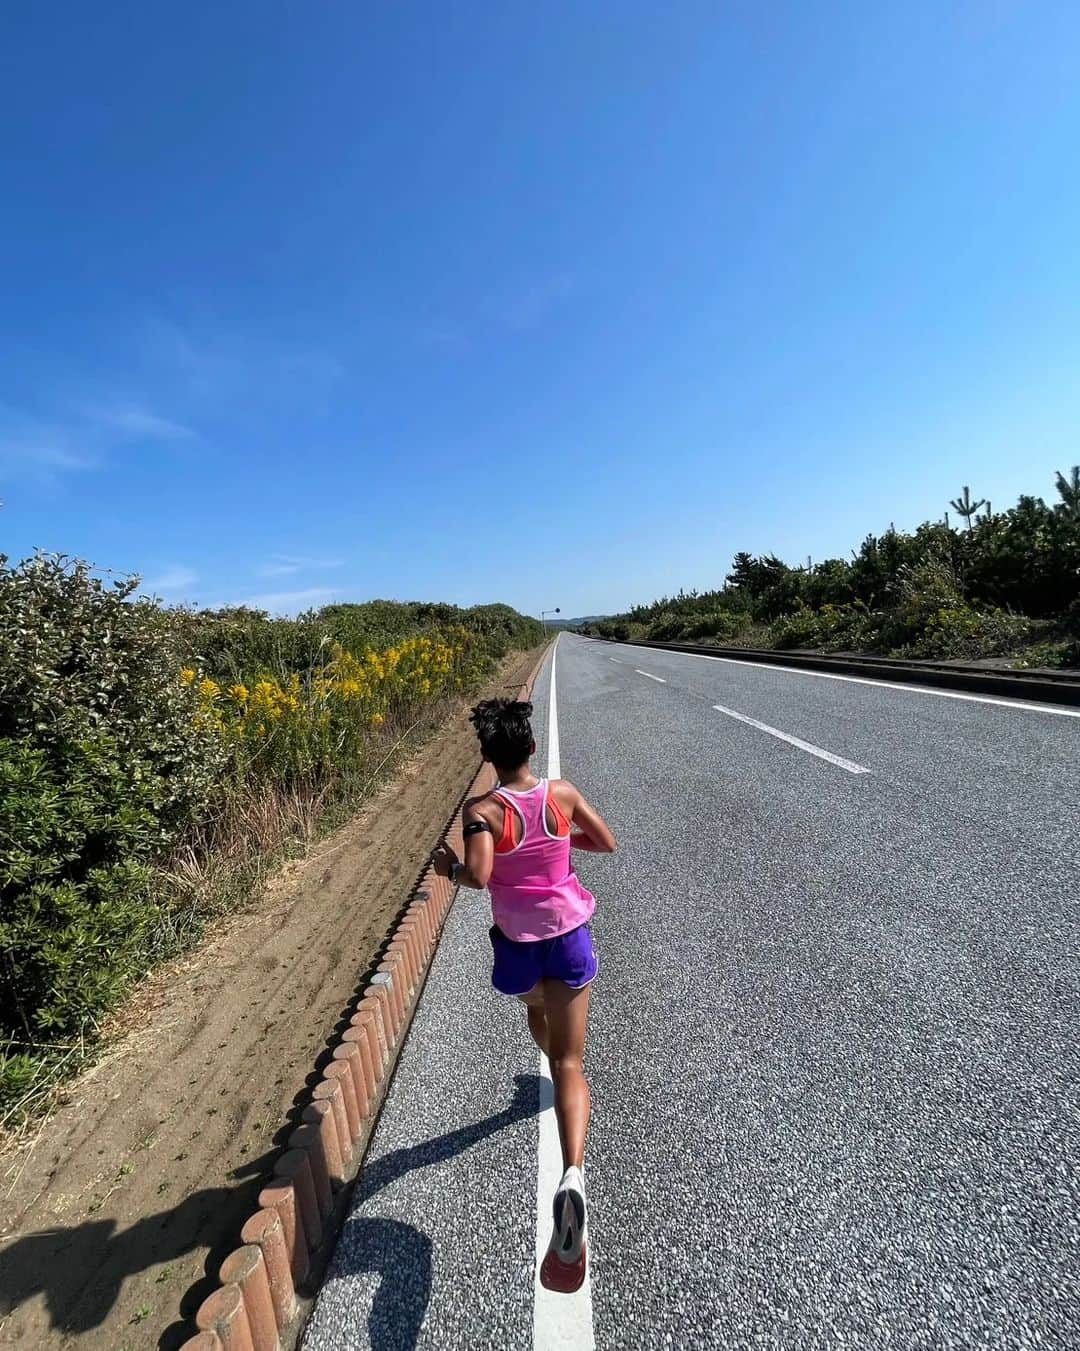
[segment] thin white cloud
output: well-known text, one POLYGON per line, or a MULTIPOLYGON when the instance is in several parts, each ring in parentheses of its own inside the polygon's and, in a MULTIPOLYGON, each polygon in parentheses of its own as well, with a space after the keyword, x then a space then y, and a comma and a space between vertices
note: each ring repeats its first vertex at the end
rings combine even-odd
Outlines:
POLYGON ((106 458, 110 444, 118 435, 125 439, 140 437, 172 441, 191 438, 195 435, 190 429, 136 405, 104 402, 93 407, 79 406, 63 419, 43 421, 11 405, 0 405, 0 471, 14 478, 23 478, 50 485, 64 473, 99 468, 106 458))
POLYGON ((92 415, 96 421, 127 436, 171 441, 195 439, 196 433, 190 428, 180 423, 158 415, 138 406, 124 406, 95 410, 92 415))
POLYGON ((188 396, 206 405, 250 397, 284 399, 322 406, 347 373, 344 366, 335 356, 317 347, 284 346, 209 322, 184 325, 153 315, 141 325, 142 354, 165 378, 179 383, 188 396))
POLYGON ((274 554, 268 562, 257 569, 258 575, 270 578, 295 575, 300 572, 339 568, 345 564, 343 559, 324 559, 278 554, 274 554))
POLYGON ((162 595, 184 591, 198 581, 198 574, 188 567, 177 565, 168 568, 158 576, 145 581, 140 588, 141 593, 151 595, 162 595))
POLYGON ((83 470, 96 467, 96 462, 88 456, 70 451, 57 441, 2 439, 0 443, 0 468, 17 471, 22 468, 32 471, 83 470))
POLYGON ((327 604, 338 594, 333 588, 315 588, 269 593, 253 596, 242 603, 250 608, 268 611, 272 614, 293 614, 327 604))
POLYGON ((9 405, 0 404, 0 472, 12 478, 22 478, 50 484, 64 472, 88 470, 97 467, 97 461, 75 429, 59 423, 45 423, 9 405))

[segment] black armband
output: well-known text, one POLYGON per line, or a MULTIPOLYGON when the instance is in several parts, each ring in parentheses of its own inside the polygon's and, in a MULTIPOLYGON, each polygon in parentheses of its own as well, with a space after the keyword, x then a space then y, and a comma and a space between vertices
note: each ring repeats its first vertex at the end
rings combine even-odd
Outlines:
POLYGON ((481 832, 493 833, 490 824, 485 821, 475 821, 464 826, 463 831, 463 838, 481 832))

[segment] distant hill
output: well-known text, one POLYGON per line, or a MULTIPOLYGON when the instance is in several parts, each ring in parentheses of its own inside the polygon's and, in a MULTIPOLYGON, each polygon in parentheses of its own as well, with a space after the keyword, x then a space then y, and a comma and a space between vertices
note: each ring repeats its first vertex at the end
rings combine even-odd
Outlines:
POLYGON ((606 615, 593 615, 584 617, 572 618, 561 620, 552 626, 549 622, 549 626, 567 629, 576 628, 589 624, 595 623, 610 617, 606 615))

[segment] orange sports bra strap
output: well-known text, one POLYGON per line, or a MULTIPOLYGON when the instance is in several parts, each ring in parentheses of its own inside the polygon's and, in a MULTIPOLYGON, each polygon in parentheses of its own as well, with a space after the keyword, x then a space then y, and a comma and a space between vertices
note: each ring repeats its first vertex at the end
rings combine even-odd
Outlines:
POLYGON ((550 807, 555 823, 555 833, 560 837, 569 836, 571 832, 571 824, 566 816, 549 784, 547 794, 547 802, 550 807))
POLYGON ((494 795, 502 807, 503 813, 502 830, 495 843, 494 849, 496 854, 507 853, 513 850, 516 844, 514 837, 514 822, 516 814, 515 810, 507 800, 500 794, 496 792, 494 795))

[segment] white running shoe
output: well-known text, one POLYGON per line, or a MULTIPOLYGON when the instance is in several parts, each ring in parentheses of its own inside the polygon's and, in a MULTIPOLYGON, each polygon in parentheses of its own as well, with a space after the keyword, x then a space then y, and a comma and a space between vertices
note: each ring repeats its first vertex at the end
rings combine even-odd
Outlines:
POLYGON ((584 1179, 581 1169, 573 1166, 566 1170, 556 1191, 553 1203, 554 1230, 548 1251, 541 1266, 541 1282, 546 1288, 563 1293, 572 1293, 580 1288, 584 1281, 586 1270, 586 1228, 587 1218, 584 1179))

